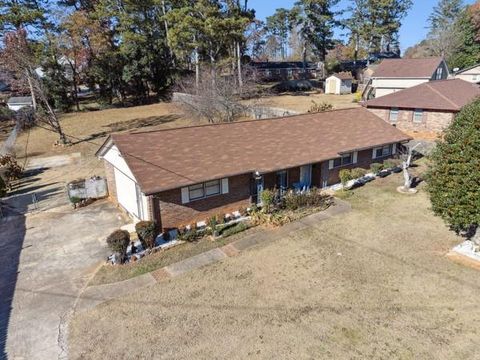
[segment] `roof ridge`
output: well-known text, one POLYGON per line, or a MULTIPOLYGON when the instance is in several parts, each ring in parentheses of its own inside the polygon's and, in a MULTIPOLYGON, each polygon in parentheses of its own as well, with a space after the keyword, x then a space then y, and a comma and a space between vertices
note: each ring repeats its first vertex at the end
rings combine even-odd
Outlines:
POLYGON ((460 106, 450 99, 443 94, 439 91, 433 87, 432 87, 430 83, 428 82, 426 86, 432 90, 433 92, 437 94, 445 100, 456 107, 458 109, 460 106))
POLYGON ((150 133, 163 132, 194 128, 213 127, 222 126, 226 126, 244 123, 258 122, 263 121, 269 121, 282 120, 295 117, 306 116, 310 115, 310 116, 327 113, 345 111, 349 110, 362 109, 362 106, 356 107, 353 106, 348 108, 336 109, 328 110, 316 113, 302 113, 280 117, 267 118, 261 119, 254 119, 239 121, 234 121, 230 122, 202 124, 190 126, 183 126, 171 128, 157 129, 140 131, 121 133, 111 134, 114 135, 132 135, 150 133))

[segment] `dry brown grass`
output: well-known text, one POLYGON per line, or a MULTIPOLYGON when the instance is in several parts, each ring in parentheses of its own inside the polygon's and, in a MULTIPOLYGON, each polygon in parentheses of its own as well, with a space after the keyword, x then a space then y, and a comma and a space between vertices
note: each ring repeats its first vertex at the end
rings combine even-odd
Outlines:
MULTIPOLYGON (((170 103, 161 103, 152 105, 84 112, 70 113, 61 116, 61 124, 65 133, 70 136, 71 146, 63 147, 53 145, 58 138, 57 134, 44 128, 36 127, 19 135, 15 150, 20 161, 24 162, 26 154, 28 158, 37 157, 45 157, 73 153, 82 153, 81 167, 71 168, 67 167, 63 168, 65 173, 64 180, 71 180, 78 177, 104 174, 103 164, 95 158, 94 154, 109 134, 114 132, 129 131, 137 129, 151 129, 176 127, 190 125, 194 123, 185 118, 179 108, 170 103)), ((62 174, 58 173, 55 178, 62 179, 62 174)))
POLYGON ((255 104, 266 106, 288 109, 302 113, 306 112, 312 107, 312 101, 319 103, 326 102, 332 104, 335 109, 351 108, 361 106, 353 101, 355 96, 354 94, 342 95, 338 95, 322 94, 314 92, 304 92, 306 93, 292 94, 285 94, 274 96, 265 97, 257 100, 255 100, 255 104))
MULTIPOLYGON (((144 127, 166 127, 186 125, 187 121, 183 119, 181 111, 172 104, 166 103, 152 105, 95 111, 65 114, 61 116, 61 124, 65 133, 70 136, 73 145, 66 147, 54 147, 53 145, 58 138, 57 134, 39 127, 34 128, 30 132, 28 151, 29 156, 48 156, 62 153, 81 152, 88 156, 94 152, 98 146, 94 144, 101 144, 108 134, 118 131, 124 131, 144 127)), ((24 150, 29 131, 20 134, 17 143, 17 150, 19 157, 24 156, 24 150)))
POLYGON ((353 211, 286 235, 280 240, 249 250, 241 255, 142 290, 123 298, 103 304, 87 312, 76 315, 69 327, 69 348, 71 359, 126 358, 159 359, 292 359, 477 359, 480 279, 476 270, 455 264, 443 255, 460 239, 447 229, 441 220, 432 215, 428 198, 423 188, 416 196, 401 195, 394 189, 402 182, 400 174, 381 179, 356 190, 349 199, 353 207, 353 211))

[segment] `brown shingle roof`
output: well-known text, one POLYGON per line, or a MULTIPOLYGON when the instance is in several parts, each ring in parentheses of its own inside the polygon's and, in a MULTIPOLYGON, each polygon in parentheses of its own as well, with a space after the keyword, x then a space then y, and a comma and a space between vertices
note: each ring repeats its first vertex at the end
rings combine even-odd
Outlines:
POLYGON ((331 75, 337 77, 338 79, 345 80, 352 80, 353 78, 352 74, 349 72, 338 72, 331 75))
POLYGON ((372 77, 412 78, 428 78, 432 77, 435 71, 443 60, 442 58, 425 58, 423 59, 386 59, 381 62, 372 77))
POLYGON ((367 107, 398 108, 420 109, 454 111, 458 111, 464 106, 480 95, 480 88, 476 85, 460 79, 454 79, 450 80, 443 80, 431 81, 387 95, 367 101, 365 104, 367 107))
POLYGON ((225 124, 198 126, 156 131, 121 134, 115 134, 110 137, 126 161, 144 193, 148 195, 167 190, 210 180, 257 171, 264 173, 327 160, 338 157, 339 153, 369 148, 380 145, 410 140, 408 136, 363 108, 356 108, 272 119, 247 121, 225 124))

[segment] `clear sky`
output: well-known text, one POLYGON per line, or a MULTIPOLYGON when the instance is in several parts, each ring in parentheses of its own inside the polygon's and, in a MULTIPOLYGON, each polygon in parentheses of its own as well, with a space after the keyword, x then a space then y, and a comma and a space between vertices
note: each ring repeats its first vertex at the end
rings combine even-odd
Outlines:
MULTIPOLYGON (((402 27, 400 33, 400 37, 401 49, 404 50, 425 38, 428 30, 426 28, 427 24, 427 20, 434 6, 437 4, 438 0, 413 0, 413 6, 410 10, 407 16, 403 21, 402 27)), ((274 12, 276 8, 291 8, 295 2, 295 0, 277 0, 273 1, 269 0, 249 0, 249 7, 256 9, 257 17, 258 18, 263 20, 274 12)), ((341 0, 339 7, 345 8, 349 1, 347 0, 341 0)), ((471 4, 475 2, 475 0, 464 0, 464 4, 471 4)), ((337 36, 341 35, 340 31, 337 36)))

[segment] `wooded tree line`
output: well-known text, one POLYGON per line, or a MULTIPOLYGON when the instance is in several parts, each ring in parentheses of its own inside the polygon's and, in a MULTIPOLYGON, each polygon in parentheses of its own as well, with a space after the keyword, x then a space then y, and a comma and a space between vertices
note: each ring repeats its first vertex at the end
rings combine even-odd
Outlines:
POLYGON ((413 58, 437 56, 441 56, 445 58, 448 64, 451 69, 457 68, 462 69, 477 64, 480 60, 480 0, 472 5, 465 6, 462 0, 439 0, 432 13, 429 18, 429 22, 428 26, 429 32, 426 38, 416 45, 406 50, 405 56, 413 58))
POLYGON ((351 0, 347 9, 336 9, 340 0, 298 0, 292 9, 279 9, 264 22, 255 19, 255 10, 249 7, 248 0, 101 0, 0 0, 0 25, 3 54, 7 53, 8 38, 26 48, 14 50, 30 59, 27 69, 18 67, 12 59, 2 62, 7 71, 15 72, 20 85, 26 86, 38 72, 34 70, 41 68, 43 86, 56 109, 68 110, 73 105, 78 108, 80 88, 94 89, 98 101, 104 103, 142 103, 161 96, 174 84, 177 78, 191 72, 199 83, 202 72, 208 72, 215 80, 216 73, 231 74, 241 89, 243 78, 243 66, 250 58, 275 60, 288 58, 289 48, 296 47, 297 59, 324 61, 328 52, 338 43, 334 38, 334 28, 346 29, 355 56, 361 52, 372 53, 383 48, 397 48, 400 23, 411 5, 411 0, 351 0))

